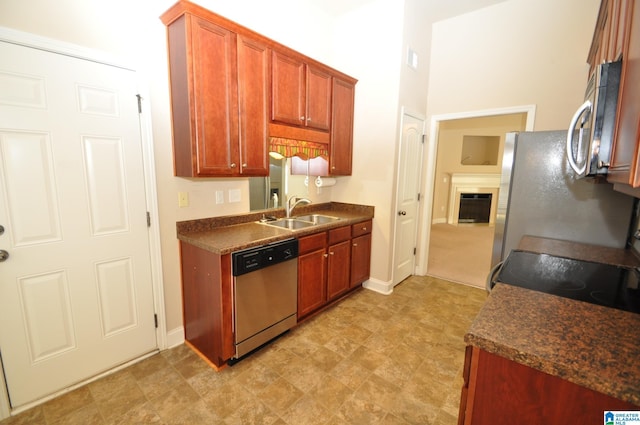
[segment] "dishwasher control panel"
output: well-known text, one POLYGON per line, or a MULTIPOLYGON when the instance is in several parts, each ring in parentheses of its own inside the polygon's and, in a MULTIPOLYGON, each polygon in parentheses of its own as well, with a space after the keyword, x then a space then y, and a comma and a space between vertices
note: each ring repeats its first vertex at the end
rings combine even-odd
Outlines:
POLYGON ((258 270, 262 268, 289 260, 297 258, 298 254, 298 239, 290 239, 273 243, 232 253, 233 275, 238 276, 258 270))

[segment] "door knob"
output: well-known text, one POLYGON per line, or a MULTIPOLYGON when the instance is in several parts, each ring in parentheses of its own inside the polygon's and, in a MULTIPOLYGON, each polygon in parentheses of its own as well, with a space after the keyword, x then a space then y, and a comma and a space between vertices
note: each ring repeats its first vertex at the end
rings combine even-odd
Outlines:
POLYGON ((406 211, 400 211, 399 210, 398 215, 403 216, 405 216, 407 214, 406 211))
POLYGON ((0 225, 0 235, 4 234, 5 229, 4 226, 0 225))
POLYGON ((0 250, 0 262, 2 262, 6 261, 9 257, 9 253, 5 250, 0 250))

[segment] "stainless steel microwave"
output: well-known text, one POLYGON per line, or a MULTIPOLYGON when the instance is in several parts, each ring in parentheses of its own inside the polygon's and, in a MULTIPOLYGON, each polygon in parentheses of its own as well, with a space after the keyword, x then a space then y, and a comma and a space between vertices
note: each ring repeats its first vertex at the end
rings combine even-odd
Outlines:
POLYGON ((615 126, 621 70, 621 61, 603 63, 598 66, 590 77, 585 94, 585 101, 578 109, 572 118, 567 135, 567 159, 577 178, 590 177, 607 174, 610 162, 615 126))

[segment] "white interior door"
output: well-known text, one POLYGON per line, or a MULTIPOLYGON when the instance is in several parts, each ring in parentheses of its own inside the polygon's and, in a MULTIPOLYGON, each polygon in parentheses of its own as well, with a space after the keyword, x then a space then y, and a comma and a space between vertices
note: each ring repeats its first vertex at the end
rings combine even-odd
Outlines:
POLYGON ((402 128, 398 168, 398 178, 396 204, 396 212, 393 283, 395 285, 414 273, 415 265, 415 251, 417 244, 420 181, 423 153, 424 119, 415 116, 404 112, 402 119, 402 128))
POLYGON ((140 129, 135 72, 0 41, 0 224, 5 228, 0 237, 0 248, 10 255, 0 265, 0 347, 11 407, 19 407, 151 351, 157 348, 140 129))

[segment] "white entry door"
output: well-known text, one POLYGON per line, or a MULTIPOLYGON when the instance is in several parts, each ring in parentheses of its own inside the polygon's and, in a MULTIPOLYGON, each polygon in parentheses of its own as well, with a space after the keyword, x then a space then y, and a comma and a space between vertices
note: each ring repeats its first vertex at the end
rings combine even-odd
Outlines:
POLYGON ((393 284, 395 285, 414 273, 417 241, 420 180, 423 156, 423 146, 424 120, 411 114, 404 112, 402 118, 402 128, 398 168, 398 177, 396 203, 396 213, 393 284))
POLYGON ((132 71, 0 41, 0 224, 4 230, 0 237, 0 248, 10 255, 0 265, 0 348, 11 405, 16 408, 157 349, 156 340, 142 150, 135 75, 132 71))

